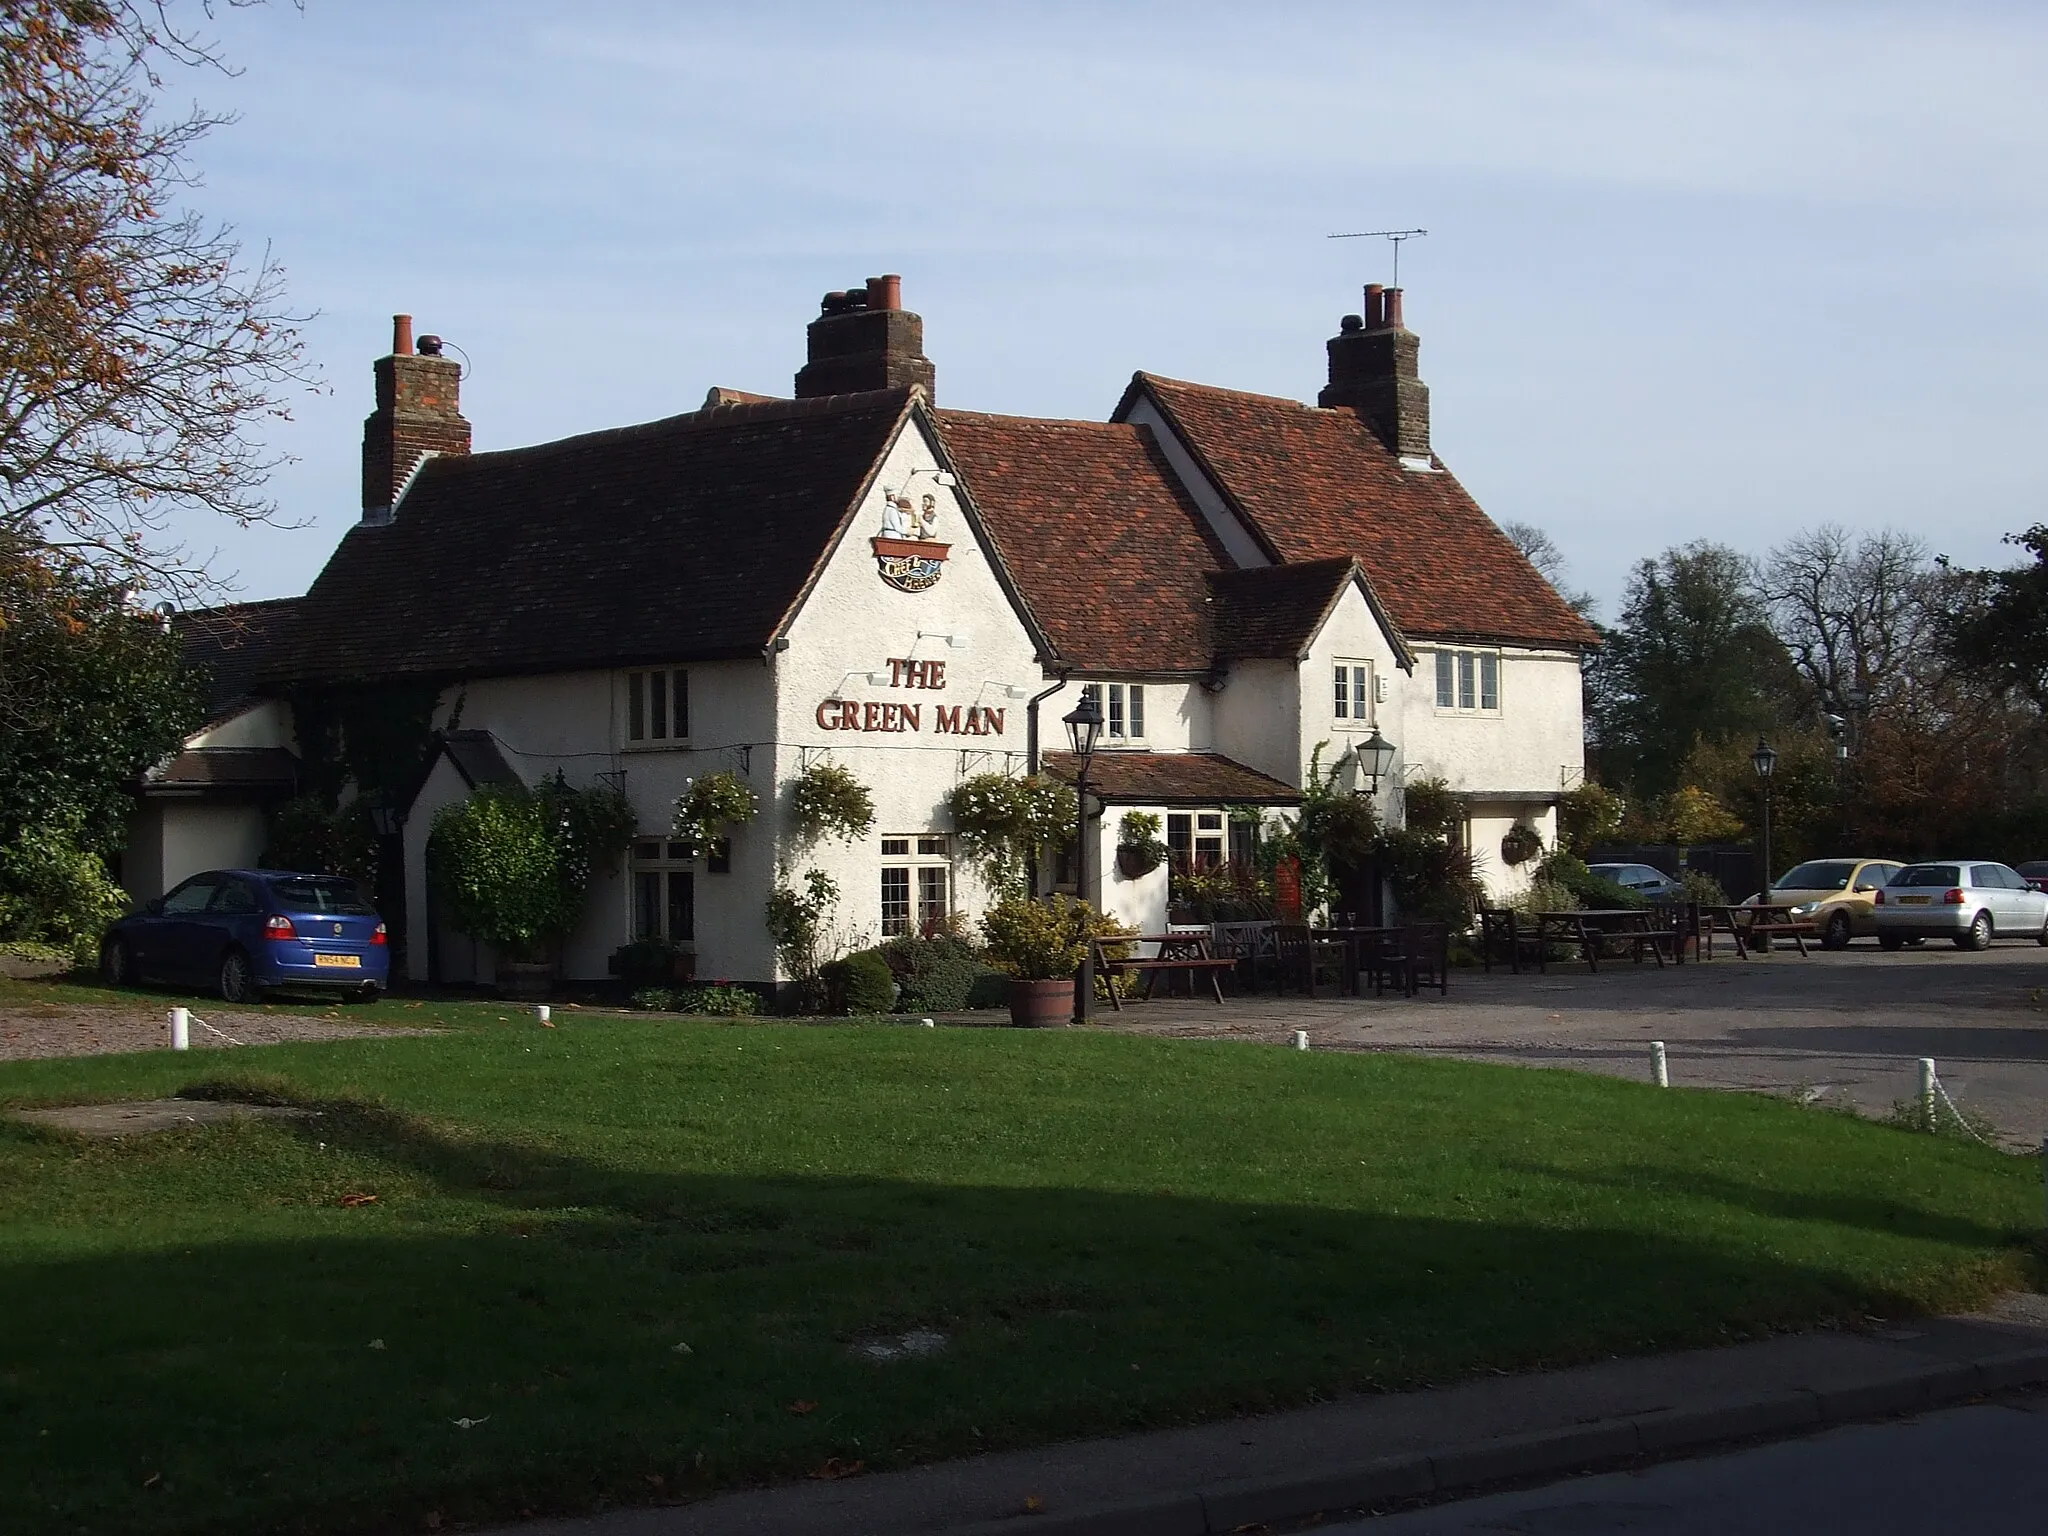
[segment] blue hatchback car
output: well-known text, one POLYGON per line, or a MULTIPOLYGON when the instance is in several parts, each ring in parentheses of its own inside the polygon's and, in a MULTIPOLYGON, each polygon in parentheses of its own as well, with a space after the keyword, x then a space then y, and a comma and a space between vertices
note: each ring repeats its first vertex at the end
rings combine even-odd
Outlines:
POLYGON ((118 986, 144 980, 212 988, 228 1002, 256 1002, 268 988, 318 988, 370 1000, 389 984, 389 951, 385 924, 352 879, 267 870, 224 870, 197 874, 113 924, 101 943, 102 978, 118 986))

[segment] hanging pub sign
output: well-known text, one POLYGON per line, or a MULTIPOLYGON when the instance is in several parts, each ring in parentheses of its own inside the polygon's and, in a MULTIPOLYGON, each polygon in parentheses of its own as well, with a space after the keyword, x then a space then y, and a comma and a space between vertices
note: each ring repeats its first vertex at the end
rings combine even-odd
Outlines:
POLYGON ((882 532, 870 540, 882 580, 903 592, 922 592, 934 586, 940 578, 951 545, 933 539, 938 516, 936 497, 928 492, 915 505, 908 494, 885 488, 882 532))

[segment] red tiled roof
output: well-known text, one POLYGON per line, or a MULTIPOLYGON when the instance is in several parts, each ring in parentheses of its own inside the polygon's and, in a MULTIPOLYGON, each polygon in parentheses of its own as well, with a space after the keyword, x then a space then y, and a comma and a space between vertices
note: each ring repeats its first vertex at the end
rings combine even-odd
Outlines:
POLYGON ((1309 407, 1294 401, 1192 384, 1140 372, 1116 412, 1120 419, 1142 393, 1149 393, 1223 493, 1287 564, 1356 555, 1396 624, 1410 637, 1470 638, 1585 647, 1598 642, 1595 633, 1557 594, 1446 470, 1408 471, 1353 410, 1309 407))
POLYGON ((912 391, 897 389, 808 400, 717 405, 681 416, 526 448, 424 461, 389 525, 352 527, 305 598, 287 653, 263 671, 273 681, 329 681, 501 674, 758 655, 772 643, 911 407, 912 391))
POLYGON ((1043 420, 953 411, 933 413, 950 457, 1029 605, 1065 663, 1096 672, 1204 672, 1212 665, 1209 606, 1203 575, 1231 564, 1162 458, 1150 429, 1114 424, 1043 420))
MULTIPOLYGON (((1286 783, 1220 754, 1204 752, 1159 753, 1110 751, 1096 753, 1090 765, 1090 792, 1109 802, 1148 804, 1215 806, 1227 804, 1297 804, 1301 793, 1286 783)), ((1075 759, 1072 753, 1048 752, 1042 758, 1043 772, 1070 785, 1076 781, 1075 759)))
POLYGON ((1212 593, 1215 654, 1219 664, 1246 658, 1302 658, 1346 587, 1358 581, 1381 623, 1390 629, 1396 654, 1406 663, 1409 654, 1397 629, 1389 622, 1354 556, 1209 573, 1207 580, 1212 593))

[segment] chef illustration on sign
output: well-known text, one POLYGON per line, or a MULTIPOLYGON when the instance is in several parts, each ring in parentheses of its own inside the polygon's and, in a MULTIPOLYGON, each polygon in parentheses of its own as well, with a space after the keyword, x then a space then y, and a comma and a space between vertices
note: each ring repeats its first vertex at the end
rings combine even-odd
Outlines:
POLYGON ((923 496, 921 508, 915 507, 907 494, 899 494, 885 488, 885 501, 882 536, 891 538, 925 540, 932 539, 937 520, 936 497, 928 492, 923 496))

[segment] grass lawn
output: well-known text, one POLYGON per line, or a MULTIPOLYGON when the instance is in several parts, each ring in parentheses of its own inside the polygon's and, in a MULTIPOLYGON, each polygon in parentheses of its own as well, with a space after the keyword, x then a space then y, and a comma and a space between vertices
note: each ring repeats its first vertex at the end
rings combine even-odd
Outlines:
POLYGON ((0 1120, 0 1530, 17 1531, 384 1530, 678 1498, 862 1462, 871 1470, 1001 1446, 1160 1424, 1457 1376, 1973 1302, 2035 1276, 2040 1171, 2029 1161, 1756 1097, 1653 1089, 1587 1075, 1075 1032, 704 1024, 565 1016, 559 1029, 499 1025, 419 1038, 0 1065, 0 1102, 151 1096, 226 1081, 323 1110, 314 1122, 242 1122, 120 1142, 83 1143, 0 1120), (937 1355, 877 1364, 849 1346, 923 1327, 948 1336, 937 1355))

